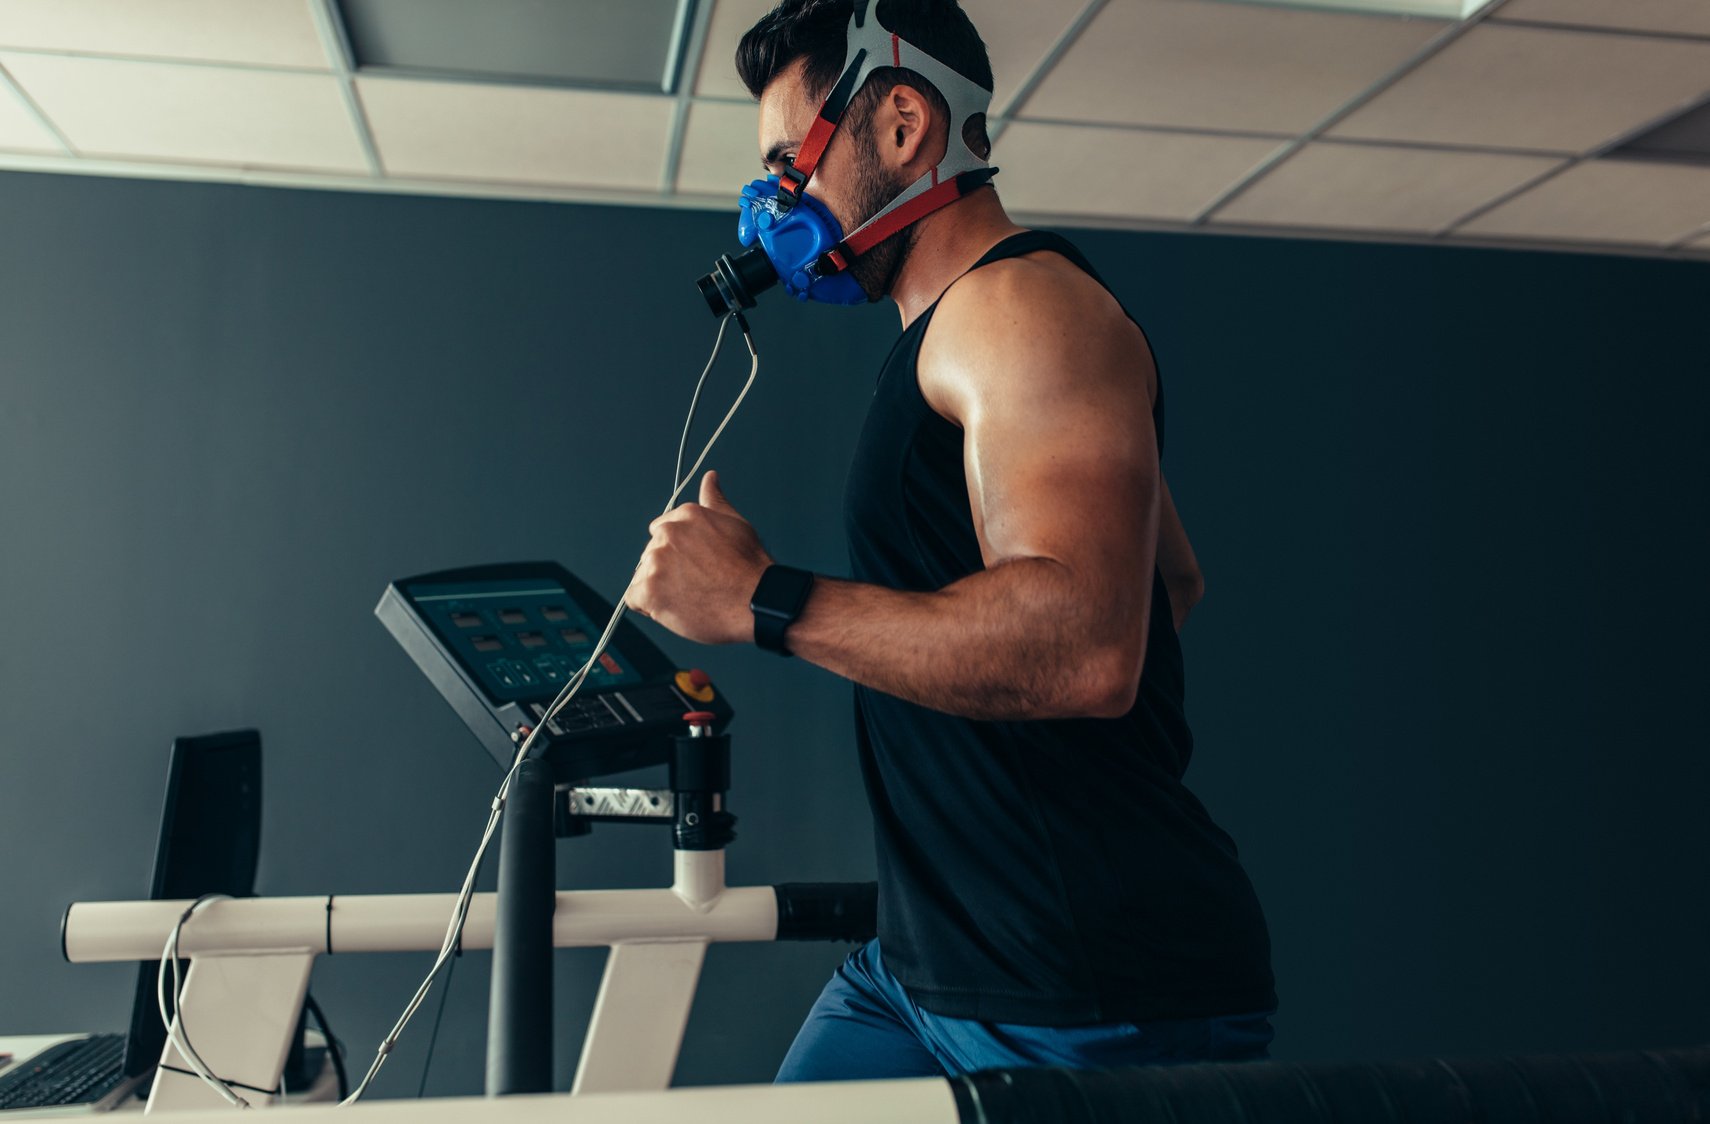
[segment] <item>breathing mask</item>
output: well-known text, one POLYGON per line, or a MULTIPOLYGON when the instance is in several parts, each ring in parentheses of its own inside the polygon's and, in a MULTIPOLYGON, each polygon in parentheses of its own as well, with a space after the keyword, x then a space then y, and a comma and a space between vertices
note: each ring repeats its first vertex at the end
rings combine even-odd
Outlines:
POLYGON ((714 315, 720 316, 755 305, 757 294, 778 283, 799 300, 851 305, 871 300, 848 270, 854 260, 892 235, 989 181, 997 171, 967 145, 963 129, 970 118, 987 110, 991 93, 882 26, 870 0, 856 0, 848 31, 845 64, 794 160, 781 175, 755 180, 742 189, 738 228, 742 252, 720 256, 711 272, 696 282, 714 315), (941 93, 949 107, 948 141, 943 159, 847 236, 834 214, 805 191, 849 104, 871 74, 881 67, 905 68, 921 75, 941 93))

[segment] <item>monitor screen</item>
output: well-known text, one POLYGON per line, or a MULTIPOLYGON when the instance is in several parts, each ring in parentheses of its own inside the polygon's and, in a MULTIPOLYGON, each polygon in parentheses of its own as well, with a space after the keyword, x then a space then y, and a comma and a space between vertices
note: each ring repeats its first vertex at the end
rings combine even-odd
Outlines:
MULTIPOLYGON (((554 694, 586 663, 605 625, 589 618, 563 587, 549 579, 507 579, 456 583, 415 583, 405 592, 445 646, 494 703, 547 698, 554 694)), ((587 689, 637 684, 642 679, 633 665, 611 644, 589 672, 587 689)))
MULTIPOLYGON (((150 896, 155 900, 192 899, 211 892, 240 897, 252 895, 260 844, 261 748, 258 731, 241 731, 175 739, 172 747, 150 896)), ((126 1051, 125 1072, 131 1076, 139 1075, 158 1063, 166 1041, 156 994, 158 962, 144 962, 140 968, 126 1051)))

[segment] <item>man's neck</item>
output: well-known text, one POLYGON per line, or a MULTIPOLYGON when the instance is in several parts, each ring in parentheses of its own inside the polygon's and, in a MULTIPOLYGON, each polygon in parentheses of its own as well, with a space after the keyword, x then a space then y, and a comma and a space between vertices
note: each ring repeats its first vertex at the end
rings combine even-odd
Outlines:
POLYGON ((897 304, 905 328, 938 299, 951 284, 997 242, 1024 229, 1010 221, 994 190, 982 188, 922 219, 916 226, 914 242, 888 293, 897 304))

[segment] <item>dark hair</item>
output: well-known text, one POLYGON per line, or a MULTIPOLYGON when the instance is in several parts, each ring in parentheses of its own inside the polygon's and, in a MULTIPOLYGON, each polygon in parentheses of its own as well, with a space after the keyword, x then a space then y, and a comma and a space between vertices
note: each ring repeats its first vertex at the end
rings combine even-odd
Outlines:
MULTIPOLYGON (((804 60, 804 77, 811 96, 822 97, 839 77, 845 60, 848 28, 855 0, 782 0, 742 37, 736 53, 736 66, 742 81, 756 100, 775 77, 798 60, 804 60)), ((993 80, 986 47, 971 21, 954 0, 878 0, 874 7, 883 25, 984 89, 992 90, 993 80)), ((846 111, 852 124, 860 124, 890 85, 905 83, 921 90, 939 114, 948 116, 948 104, 935 86, 913 70, 886 67, 876 70, 846 111)), ((977 115, 964 130, 965 139, 979 151, 989 151, 983 115, 977 115)))

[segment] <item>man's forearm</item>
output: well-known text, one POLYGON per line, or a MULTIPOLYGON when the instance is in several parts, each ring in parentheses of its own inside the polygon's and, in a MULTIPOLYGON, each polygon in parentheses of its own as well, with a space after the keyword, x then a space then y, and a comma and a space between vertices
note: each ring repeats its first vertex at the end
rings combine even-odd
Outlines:
POLYGON ((1197 601, 1196 586, 1199 593, 1203 593, 1203 576, 1197 558, 1176 510, 1167 482, 1161 478, 1160 488, 1162 503, 1158 532, 1156 564, 1173 596, 1179 591, 1190 594, 1189 601, 1197 601))
POLYGON ((1165 575, 1164 579, 1172 610, 1173 621, 1176 631, 1180 632, 1191 609, 1204 597, 1204 579, 1197 571, 1191 574, 1174 576, 1165 575))
POLYGON ((1070 570, 1054 560, 1026 557, 977 572, 935 593, 916 593, 820 576, 802 614, 788 630, 787 644, 795 654, 844 677, 927 707, 965 717, 1000 720, 1119 715, 1131 705, 1140 656, 1111 631, 1109 620, 1088 620, 1085 605, 1101 603, 1078 587, 1070 570))

